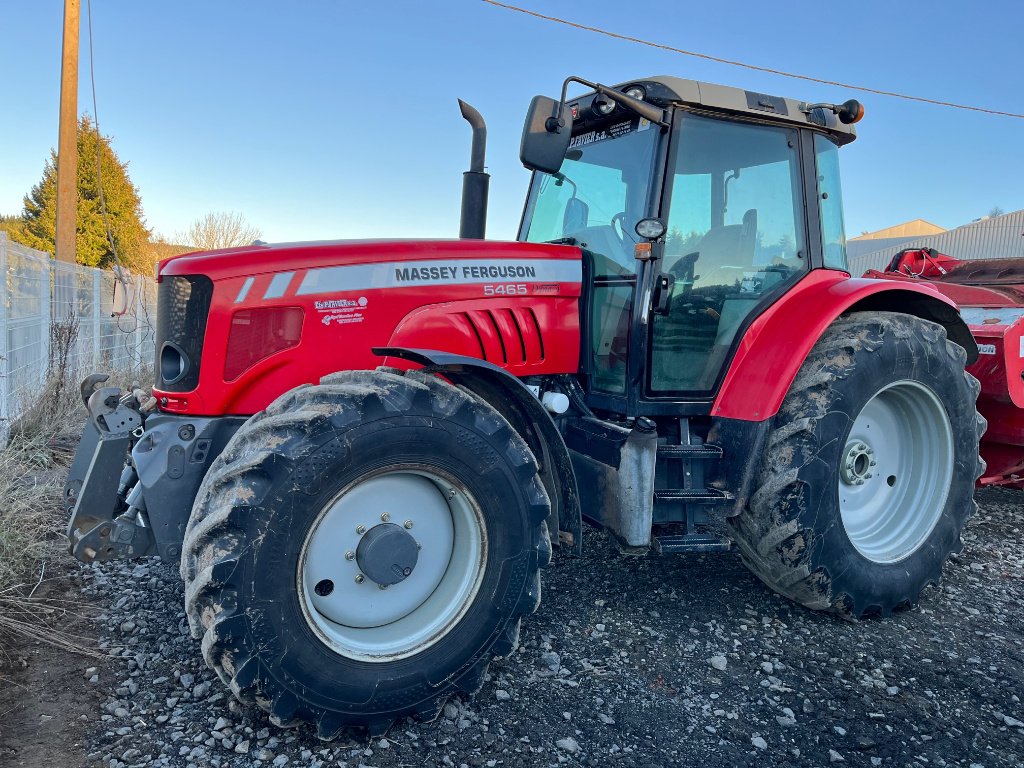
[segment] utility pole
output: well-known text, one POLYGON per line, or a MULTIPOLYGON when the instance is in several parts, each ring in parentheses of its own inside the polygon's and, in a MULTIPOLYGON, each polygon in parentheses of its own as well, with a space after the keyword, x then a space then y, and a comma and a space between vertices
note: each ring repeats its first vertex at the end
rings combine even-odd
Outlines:
POLYGON ((74 264, 76 260, 77 199, 78 154, 77 149, 79 36, 80 22, 80 0, 64 0, 63 40, 57 170, 56 260, 74 264))

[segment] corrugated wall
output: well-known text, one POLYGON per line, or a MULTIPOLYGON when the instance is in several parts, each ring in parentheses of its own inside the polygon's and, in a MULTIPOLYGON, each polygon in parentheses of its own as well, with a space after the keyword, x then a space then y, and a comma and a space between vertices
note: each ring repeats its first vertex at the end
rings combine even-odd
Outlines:
POLYGON ((851 273, 858 276, 868 269, 883 269, 897 252, 907 248, 922 247, 933 248, 952 257, 969 260, 980 259, 1024 258, 1024 210, 971 223, 940 234, 913 238, 885 248, 850 258, 851 273))

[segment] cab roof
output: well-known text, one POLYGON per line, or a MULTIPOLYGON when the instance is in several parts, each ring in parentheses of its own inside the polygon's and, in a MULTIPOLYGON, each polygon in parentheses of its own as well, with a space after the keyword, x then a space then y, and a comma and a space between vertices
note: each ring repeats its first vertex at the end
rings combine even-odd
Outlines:
MULTIPOLYGON (((830 109, 816 108, 808 111, 806 102, 731 87, 670 76, 654 76, 630 81, 613 86, 616 90, 623 91, 640 84, 646 92, 645 101, 667 108, 674 106, 686 106, 730 113, 758 119, 765 119, 825 130, 840 145, 852 142, 856 137, 854 126, 841 123, 830 109)), ((588 107, 594 93, 569 100, 588 107)))

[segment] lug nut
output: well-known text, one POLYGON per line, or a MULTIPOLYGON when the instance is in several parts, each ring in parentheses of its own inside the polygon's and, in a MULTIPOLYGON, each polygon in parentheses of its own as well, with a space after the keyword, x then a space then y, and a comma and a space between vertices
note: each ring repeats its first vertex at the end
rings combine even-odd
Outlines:
POLYGON ((365 577, 361 573, 356 575, 354 581, 358 584, 364 583, 363 582, 365 577))
POLYGON ((403 525, 405 529, 409 529, 413 528, 413 521, 411 520, 406 520, 403 525))
POLYGON ((360 524, 361 525, 357 525, 356 529, 356 533, 360 535, 364 534, 366 532, 366 528, 365 526, 360 524))
POLYGON ((387 585, 383 584, 378 584, 378 588, 381 590, 385 590, 387 589, 387 585))
POLYGON ((390 519, 390 514, 386 512, 385 512, 381 514, 380 518, 382 522, 388 522, 390 519))
POLYGON ((349 561, 354 560, 356 554, 352 551, 347 551, 345 554, 345 558, 349 561))

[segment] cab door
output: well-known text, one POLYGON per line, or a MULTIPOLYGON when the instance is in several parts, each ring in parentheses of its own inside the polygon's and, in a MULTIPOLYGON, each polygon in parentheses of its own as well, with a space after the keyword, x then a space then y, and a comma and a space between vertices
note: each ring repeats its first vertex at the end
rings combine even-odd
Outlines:
POLYGON ((733 346, 746 321, 808 272, 810 258, 805 215, 800 130, 782 126, 749 123, 682 112, 676 119, 666 202, 662 207, 668 229, 660 271, 671 277, 668 302, 661 302, 663 313, 651 316, 648 372, 646 395, 655 398, 690 399, 710 396, 717 387, 733 346))

